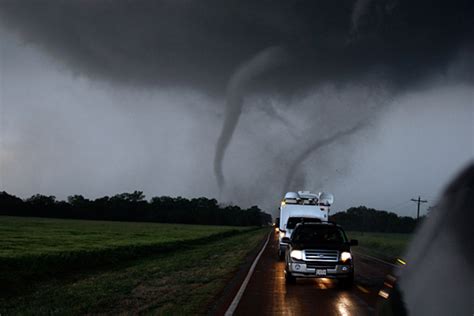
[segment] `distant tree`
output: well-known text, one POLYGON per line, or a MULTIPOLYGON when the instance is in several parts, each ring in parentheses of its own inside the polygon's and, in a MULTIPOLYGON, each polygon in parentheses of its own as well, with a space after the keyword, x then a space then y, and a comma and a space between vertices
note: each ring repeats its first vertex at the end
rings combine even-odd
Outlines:
POLYGON ((70 205, 77 208, 84 209, 90 207, 91 202, 90 200, 85 198, 81 195, 74 195, 72 196, 68 196, 67 200, 70 205))
POLYGON ((330 220, 334 221, 341 225, 348 230, 380 232, 387 232, 408 233, 413 232, 418 222, 414 218, 408 217, 401 217, 394 213, 381 210, 377 210, 365 207, 366 206, 360 206, 358 207, 352 207, 343 212, 336 213, 330 216, 330 220))
POLYGON ((35 207, 52 207, 54 206, 56 201, 56 197, 54 196, 49 196, 38 194, 36 194, 27 199, 26 198, 26 202, 35 207))
POLYGON ((5 215, 18 215, 21 213, 20 212, 24 211, 24 204, 23 200, 13 195, 11 195, 4 191, 0 191, 0 214, 5 215))
POLYGON ((222 206, 218 204, 217 200, 203 197, 189 199, 179 196, 174 198, 169 196, 153 197, 149 202, 145 200, 145 196, 142 191, 134 191, 130 193, 120 193, 111 197, 105 196, 94 200, 90 200, 81 195, 70 195, 66 201, 57 201, 55 197, 37 194, 24 201, 5 192, 0 192, 0 214, 7 215, 89 219, 104 220, 146 221, 177 223, 221 225, 250 225, 254 226, 267 225, 271 220, 271 215, 264 212, 257 206, 253 206, 247 209, 243 209, 238 206, 232 205, 222 206))
POLYGON ((145 196, 142 191, 135 191, 132 193, 123 193, 116 195, 111 198, 111 200, 119 200, 129 202, 136 202, 143 201, 145 200, 145 196))

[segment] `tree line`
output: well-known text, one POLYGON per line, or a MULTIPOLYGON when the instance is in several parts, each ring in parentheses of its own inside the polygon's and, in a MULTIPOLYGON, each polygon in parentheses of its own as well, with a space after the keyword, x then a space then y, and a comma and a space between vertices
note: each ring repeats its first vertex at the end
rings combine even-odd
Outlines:
POLYGON ((57 200, 55 196, 49 196, 37 194, 26 199, 22 199, 3 191, 0 195, 0 215, 43 217, 80 219, 126 221, 139 221, 169 223, 245 226, 257 226, 268 225, 272 220, 271 215, 264 212, 257 206, 253 206, 247 209, 243 209, 238 206, 232 205, 223 206, 218 204, 217 200, 203 197, 189 199, 181 197, 160 196, 146 200, 142 191, 135 191, 131 193, 123 193, 112 196, 105 196, 92 200, 80 195, 68 196, 67 201, 57 200))
POLYGON ((340 225, 346 230, 350 230, 368 232, 406 233, 412 233, 418 224, 422 221, 424 217, 422 217, 418 220, 414 218, 405 216, 398 216, 396 213, 364 207, 366 206, 361 206, 357 207, 352 207, 343 212, 336 213, 330 216, 330 220, 335 222, 340 225))

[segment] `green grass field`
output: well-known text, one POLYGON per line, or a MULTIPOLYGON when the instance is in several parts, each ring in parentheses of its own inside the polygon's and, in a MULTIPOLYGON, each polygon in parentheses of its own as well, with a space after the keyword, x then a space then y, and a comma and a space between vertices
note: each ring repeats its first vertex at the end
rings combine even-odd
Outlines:
MULTIPOLYGON (((41 311, 47 314, 60 310, 64 313, 82 313, 84 307, 90 305, 89 295, 103 296, 105 301, 114 301, 118 292, 122 293, 124 284, 131 286, 136 281, 127 279, 132 276, 127 274, 145 260, 173 260, 185 253, 191 254, 195 249, 203 249, 214 242, 239 236, 257 240, 261 237, 261 231, 254 228, 217 226, 93 221, 7 217, 0 217, 0 294, 0 315, 3 309, 7 314, 27 312, 33 314, 35 309, 42 307, 41 311), (59 298, 66 295, 67 299, 52 303, 51 294, 59 298), (98 281, 116 271, 113 280, 108 278, 104 284, 98 281), (10 302, 18 302, 12 311, 10 302), (84 284, 86 290, 78 284, 84 284), (51 303, 44 303, 43 298, 51 303), (42 293, 50 293, 44 297, 42 293)), ((243 258, 241 249, 233 258, 237 262, 243 258)), ((183 266, 178 264, 174 270, 183 272, 183 266)), ((225 273, 229 273, 236 266, 231 264, 225 273)), ((226 252, 225 248, 220 250, 226 252)))
POLYGON ((397 258, 402 256, 404 251, 408 245, 412 236, 411 234, 380 233, 359 232, 351 231, 346 232, 349 239, 357 239, 359 242, 359 246, 354 248, 355 250, 387 259, 397 258))
POLYGON ((0 216, 0 258, 12 258, 16 259, 57 255, 63 256, 67 253, 99 252, 108 249, 114 249, 128 247, 136 247, 182 241, 186 241, 206 237, 218 233, 246 229, 241 227, 192 225, 145 223, 72 220, 37 218, 28 218, 0 216))
POLYGON ((61 260, 61 254, 70 252, 85 253, 89 250, 88 246, 96 250, 106 249, 109 254, 115 254, 109 249, 121 249, 115 247, 139 244, 156 244, 179 241, 174 248, 164 252, 149 253, 143 256, 105 265, 99 268, 72 270, 59 277, 52 274, 50 278, 44 279, 28 290, 5 297, 0 297, 0 314, 8 315, 13 314, 34 315, 43 314, 63 314, 72 315, 94 313, 135 313, 175 315, 190 314, 206 314, 214 300, 246 258, 262 241, 269 229, 247 229, 227 227, 130 223, 119 223, 17 218, 0 218, 3 226, 9 228, 9 234, 2 230, 2 243, 10 245, 10 249, 3 250, 2 254, 13 260, 31 256, 29 260, 51 255, 67 267, 67 262, 61 260), (30 240, 37 246, 30 246, 30 240), (193 240, 203 240, 194 244, 193 240), (19 243, 13 242, 18 238, 19 243))

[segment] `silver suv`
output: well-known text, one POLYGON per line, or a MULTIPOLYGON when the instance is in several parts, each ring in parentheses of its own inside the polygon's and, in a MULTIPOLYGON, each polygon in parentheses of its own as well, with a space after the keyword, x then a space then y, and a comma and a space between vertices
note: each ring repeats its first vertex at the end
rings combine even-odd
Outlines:
POLYGON ((354 264, 350 247, 358 244, 357 240, 348 240, 344 231, 340 226, 329 222, 323 222, 321 223, 302 223, 297 225, 290 238, 285 239, 288 244, 285 255, 285 278, 288 283, 294 283, 297 277, 314 278, 334 278, 340 280, 340 284, 344 287, 349 287, 353 284, 354 274, 354 264))

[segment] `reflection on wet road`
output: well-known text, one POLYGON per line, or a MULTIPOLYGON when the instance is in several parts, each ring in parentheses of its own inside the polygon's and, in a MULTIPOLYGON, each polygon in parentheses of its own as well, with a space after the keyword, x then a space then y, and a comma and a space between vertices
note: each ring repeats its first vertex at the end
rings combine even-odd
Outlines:
POLYGON ((269 243, 258 263, 246 290, 236 310, 235 315, 345 315, 372 315, 378 285, 383 283, 383 279, 388 270, 375 264, 361 260, 361 262, 356 261, 356 284, 352 290, 343 290, 338 287, 337 281, 329 279, 298 279, 296 284, 286 284, 284 276, 284 261, 277 261, 277 238, 275 237, 269 243), (369 279, 371 283, 364 283, 369 279))

